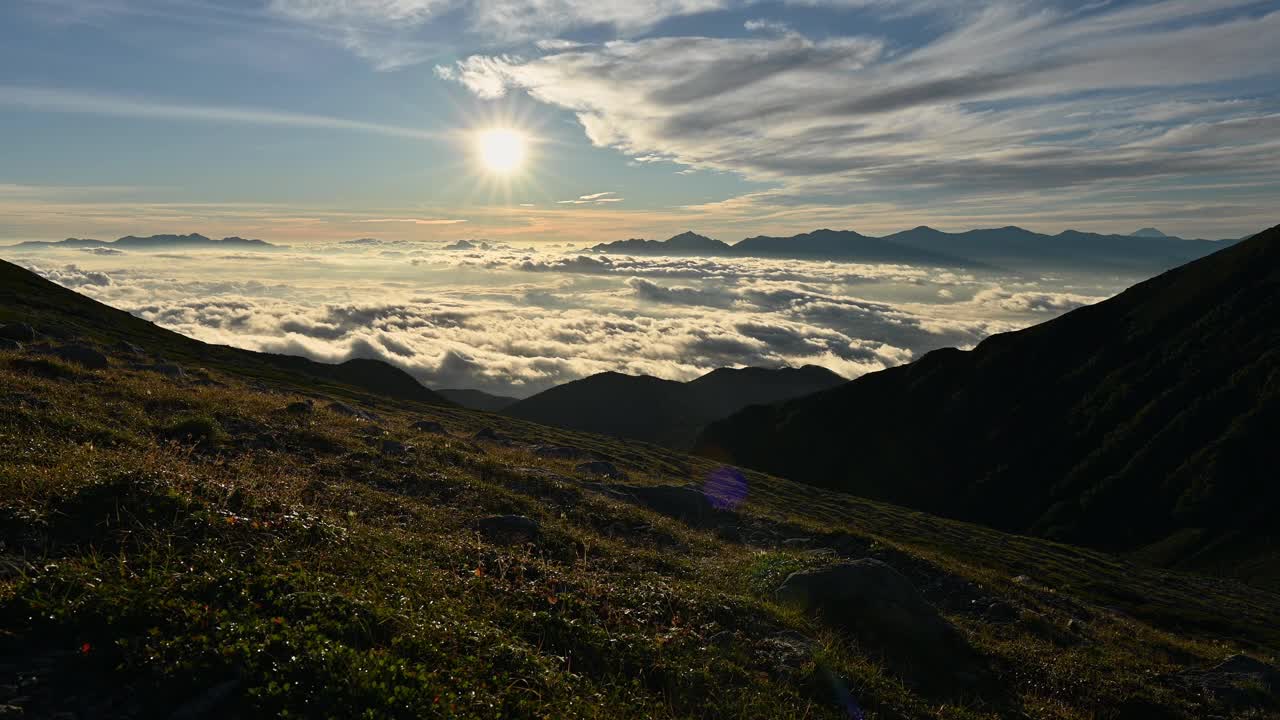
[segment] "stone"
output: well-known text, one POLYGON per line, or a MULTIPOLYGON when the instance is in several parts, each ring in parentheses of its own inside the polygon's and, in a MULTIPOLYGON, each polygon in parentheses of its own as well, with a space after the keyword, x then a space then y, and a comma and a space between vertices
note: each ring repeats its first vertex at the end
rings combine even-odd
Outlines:
POLYGON ((573 460, 583 457, 586 453, 578 448, 567 446, 541 445, 534 448, 533 453, 537 456, 543 458, 573 460))
POLYGON ((106 369, 109 365, 107 357, 102 353, 90 347, 83 345, 66 345, 52 350, 51 354, 61 360, 91 369, 106 369))
POLYGON ((485 427, 475 433, 473 439, 477 441, 482 441, 489 442, 505 446, 510 446, 515 443, 511 438, 490 428, 485 427))
POLYGON ((290 414, 300 416, 307 415, 313 412, 314 405, 312 400, 308 399, 306 400, 293 402, 286 406, 285 411, 290 414))
POLYGON ((447 429, 440 423, 436 421, 426 420, 421 420, 412 424, 411 428, 420 432, 431 434, 449 435, 447 429))
POLYGON ((7 338, 0 338, 0 351, 11 351, 15 352, 23 350, 23 346, 21 342, 7 338))
POLYGON ((595 460, 578 464, 574 469, 578 472, 617 479, 625 478, 625 474, 617 468, 614 464, 607 461, 599 460, 595 460))
POLYGON ((492 540, 532 540, 538 536, 540 528, 538 522, 526 516, 518 515, 494 515, 481 518, 476 521, 476 529, 492 540))
POLYGON ((1006 602, 997 600, 989 604, 983 613, 983 617, 986 621, 994 623, 1007 623, 1012 622, 1018 618, 1018 611, 1010 604, 1006 602))
POLYGON ((382 454, 390 456, 403 456, 408 454, 410 447, 398 441, 391 439, 382 439, 379 445, 379 449, 382 454))
POLYGON ((924 599, 906 577, 884 562, 868 558, 817 569, 792 573, 774 593, 779 602, 821 617, 827 623, 849 634, 864 649, 880 655, 888 667, 909 684, 928 692, 949 693, 968 689, 975 679, 986 675, 985 663, 954 628, 924 599))
POLYGON ((354 418, 358 420, 373 422, 381 421, 379 416, 374 413, 355 407, 339 401, 335 401, 330 403, 327 407, 332 412, 354 418))

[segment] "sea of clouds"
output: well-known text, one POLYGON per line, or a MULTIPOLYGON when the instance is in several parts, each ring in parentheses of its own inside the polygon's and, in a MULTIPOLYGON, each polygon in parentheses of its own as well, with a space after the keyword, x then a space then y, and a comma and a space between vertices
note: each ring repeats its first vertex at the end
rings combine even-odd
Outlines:
POLYGON ((163 326, 204 341, 335 362, 357 357, 381 359, 402 367, 432 388, 463 387, 519 396, 607 370, 688 380, 721 366, 821 365, 849 378, 913 360, 929 350, 947 346, 971 347, 989 334, 1022 328, 1111 295, 1137 278, 1105 277, 1033 277, 921 267, 746 258, 604 256, 553 244, 525 248, 494 244, 454 250, 442 243, 364 240, 267 252, 174 251, 157 253, 66 249, 5 252, 6 257, 58 283, 163 326))

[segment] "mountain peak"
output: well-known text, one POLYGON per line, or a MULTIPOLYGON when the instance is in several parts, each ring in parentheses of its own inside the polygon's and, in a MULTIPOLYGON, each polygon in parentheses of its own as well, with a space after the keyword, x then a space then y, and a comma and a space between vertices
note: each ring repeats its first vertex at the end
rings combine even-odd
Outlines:
POLYGON ((1140 237, 1163 238, 1169 237, 1167 234, 1153 227, 1146 227, 1136 231, 1131 234, 1134 237, 1140 237))

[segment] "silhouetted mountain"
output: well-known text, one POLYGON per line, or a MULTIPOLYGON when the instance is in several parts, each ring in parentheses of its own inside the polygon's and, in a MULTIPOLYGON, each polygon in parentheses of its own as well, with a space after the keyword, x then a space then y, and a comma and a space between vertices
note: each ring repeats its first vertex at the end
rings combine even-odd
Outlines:
POLYGON ((104 241, 89 239, 70 238, 60 241, 28 241, 8 247, 15 249, 110 247, 138 250, 153 250, 179 248, 199 248, 257 250, 279 249, 283 247, 255 239, 249 239, 233 236, 220 239, 213 239, 196 233, 185 235, 162 234, 144 237, 126 236, 113 241, 104 241))
POLYGON ((215 367, 234 367, 238 372, 305 389, 318 387, 330 389, 333 384, 398 399, 449 405, 453 404, 424 386, 406 372, 380 360, 354 359, 338 364, 321 363, 302 357, 255 352, 226 346, 206 344, 171 331, 62 287, 16 265, 0 260, 0 305, 7 315, 31 324, 58 327, 60 335, 89 337, 103 342, 120 341, 131 343, 143 342, 163 353, 165 361, 215 367))
POLYGON ((833 387, 847 380, 817 365, 800 368, 766 369, 762 368, 720 369, 685 383, 646 376, 634 376, 611 372, 601 373, 550 389, 507 407, 502 414, 544 424, 641 440, 673 448, 687 448, 703 425, 755 403, 776 402, 833 387))
POLYGON ((1273 433, 1280 418, 1280 226, 1133 287, 1118 296, 1026 330, 992 336, 971 351, 939 350, 907 365, 864 376, 841 387, 779 405, 750 408, 706 428, 696 447, 704 453, 795 479, 1008 529, 1116 550, 1139 551, 1157 561, 1260 578, 1280 579, 1280 555, 1275 514, 1280 507, 1280 484, 1275 481, 1280 452, 1273 433))
POLYGON ((490 412, 497 412, 517 402, 519 398, 496 395, 473 389, 436 389, 436 393, 465 408, 490 412))
POLYGON ((960 256, 977 262, 1013 270, 1033 272, 1049 270, 1106 271, 1142 274, 1161 271, 1199 258, 1224 247, 1217 242, 1166 237, 1142 237, 1088 233, 1070 230, 1051 236, 1012 226, 999 228, 974 230, 958 233, 947 233, 927 227, 920 227, 888 236, 884 239, 903 245, 960 256))
POLYGON ((760 236, 744 239, 733 246, 734 255, 745 256, 785 257, 821 260, 838 260, 854 262, 929 265, 934 266, 964 266, 976 264, 969 260, 946 252, 908 246, 883 239, 870 237, 851 231, 837 231, 822 229, 790 237, 776 237, 760 236))
POLYGON ((721 255, 730 253, 730 246, 726 243, 703 236, 691 231, 687 231, 663 241, 632 239, 599 244, 591 248, 591 251, 642 255, 646 254, 659 255, 721 255))
POLYGON ((1105 235, 1070 230, 1051 236, 1013 226, 949 233, 924 226, 882 237, 871 237, 852 231, 818 230, 789 237, 756 236, 731 245, 689 232, 661 241, 635 239, 596 245, 591 251, 639 255, 688 255, 791 258, 851 262, 905 264, 947 267, 987 267, 1028 272, 1057 271, 1096 271, 1144 274, 1158 272, 1198 258, 1222 248, 1225 241, 1185 240, 1148 228, 1131 235, 1105 235))

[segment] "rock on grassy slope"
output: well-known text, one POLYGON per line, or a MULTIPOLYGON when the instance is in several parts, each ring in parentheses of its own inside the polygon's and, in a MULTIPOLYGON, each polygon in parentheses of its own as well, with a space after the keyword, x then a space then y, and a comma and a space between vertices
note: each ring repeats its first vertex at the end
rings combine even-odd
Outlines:
POLYGON ((40 295, 0 304, 0 321, 28 320, 38 339, 0 352, 0 712, 30 717, 138 717, 923 718, 1264 717, 1278 708, 1268 684, 1280 638, 1277 595, 1227 581, 1152 570, 1104 554, 953 522, 653 448, 423 401, 382 396, 330 380, 278 379, 250 354, 170 357, 172 338, 134 323, 95 329, 85 317, 116 318, 66 290, 42 287, 40 295), (833 614, 830 602, 794 602, 800 584, 879 612, 833 614), (51 353, 71 344, 99 352, 107 367, 91 368, 51 353), (869 587, 840 567, 872 562, 872 576, 894 580, 869 587), (626 473, 622 481, 591 471, 605 462, 626 473), (182 373, 154 370, 160 352, 182 373), (912 631, 910 617, 928 618, 927 633, 912 631), (965 667, 933 668, 939 656, 965 667), (805 580, 836 575, 836 585, 805 580))
POLYGON ((1115 297, 1024 330, 991 336, 969 352, 952 349, 932 352, 914 363, 864 376, 843 386, 780 405, 751 408, 707 427, 700 441, 700 451, 790 478, 998 527, 1111 550, 1135 552, 1154 562, 1235 576, 1280 589, 1280 484, 1275 481, 1280 449, 1274 438, 1280 417, 1280 233, 1280 226, 1135 286, 1115 297))

